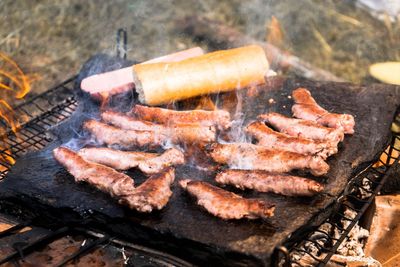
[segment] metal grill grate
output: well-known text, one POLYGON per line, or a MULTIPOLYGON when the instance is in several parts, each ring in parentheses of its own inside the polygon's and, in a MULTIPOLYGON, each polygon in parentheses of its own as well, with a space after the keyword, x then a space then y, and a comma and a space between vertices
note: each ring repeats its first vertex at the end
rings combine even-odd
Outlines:
MULTIPOLYGON (((32 98, 15 108, 15 116, 23 120, 16 135, 10 129, 1 137, 0 164, 0 179, 5 177, 12 165, 9 159, 15 160, 19 157, 30 151, 40 150, 55 139, 49 133, 49 129, 70 117, 75 110, 78 104, 76 99, 74 98, 73 89, 76 77, 72 77, 59 85, 43 93, 32 98)), ((57 229, 47 230, 48 233, 31 242, 16 242, 12 245, 14 252, 2 256, 0 260, 0 266, 6 262, 13 263, 18 263, 18 261, 33 252, 38 251, 55 240, 68 236, 78 234, 92 240, 81 246, 81 248, 66 256, 63 260, 56 264, 56 266, 63 266, 83 256, 99 247, 99 245, 111 245, 119 249, 127 248, 140 261, 147 259, 147 262, 158 263, 154 266, 193 266, 188 263, 173 256, 119 239, 110 236, 97 230, 88 228, 85 222, 81 222, 80 225, 67 226, 63 226, 57 229)), ((17 239, 21 229, 28 226, 35 229, 34 223, 31 221, 18 224, 0 233, 0 239, 6 238, 12 236, 17 239)), ((135 257, 131 256, 130 265, 135 266, 135 257)), ((8 127, 3 124, 3 128, 8 127)))
POLYGON ((329 231, 323 230, 320 228, 310 232, 300 241, 278 248, 277 249, 278 256, 276 261, 277 265, 286 266, 324 266, 327 264, 354 227, 371 204, 376 196, 380 191, 386 180, 390 176, 392 168, 399 163, 398 155, 399 149, 395 147, 395 143, 400 141, 400 134, 393 133, 391 143, 388 149, 382 155, 377 164, 372 164, 352 179, 349 183, 345 191, 337 200, 335 210, 329 218, 323 223, 329 231), (387 158, 382 162, 381 158, 387 158))
MULTIPOLYGON (((0 233, 0 238, 4 239, 8 237, 13 237, 17 239, 24 234, 21 230, 31 226, 30 232, 35 232, 36 238, 32 240, 26 235, 22 238, 25 242, 15 242, 11 245, 15 250, 5 255, 1 255, 0 261, 0 265, 7 263, 14 263, 14 265, 19 266, 19 260, 23 261, 33 253, 42 250, 45 246, 49 247, 54 242, 63 238, 70 238, 77 235, 84 238, 84 242, 78 247, 72 250, 70 246, 59 252, 62 259, 57 262, 52 262, 51 266, 65 266, 69 263, 73 263, 80 258, 100 248, 103 249, 108 248, 113 250, 114 257, 116 252, 120 255, 113 259, 106 260, 113 265, 122 260, 126 266, 156 266, 165 267, 169 266, 186 267, 192 267, 193 265, 171 255, 138 245, 127 242, 97 230, 90 229, 87 225, 88 221, 84 221, 77 225, 73 225, 61 226, 60 228, 49 230, 42 230, 34 226, 32 221, 16 225, 0 233)), ((105 263, 100 260, 97 264, 94 263, 90 266, 97 266, 105 263)))
POLYGON ((77 102, 73 94, 73 89, 75 77, 73 77, 43 93, 32 98, 15 108, 15 117, 20 119, 20 128, 16 135, 9 129, 3 126, 6 130, 6 134, 0 137, 0 180, 4 177, 12 165, 9 160, 15 160, 20 156, 29 151, 40 150, 53 140, 47 131, 52 127, 58 124, 70 116, 77 106, 77 102))

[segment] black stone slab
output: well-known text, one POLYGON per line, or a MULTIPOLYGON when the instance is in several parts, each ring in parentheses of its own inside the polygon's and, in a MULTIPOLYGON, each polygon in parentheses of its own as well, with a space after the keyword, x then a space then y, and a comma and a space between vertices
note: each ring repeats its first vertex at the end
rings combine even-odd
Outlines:
MULTIPOLYGON (((258 114, 273 111, 289 115, 292 101, 288 96, 299 86, 309 88, 318 103, 330 111, 354 114, 356 122, 355 135, 347 136, 341 145, 339 153, 328 160, 331 169, 325 177, 313 179, 321 180, 327 185, 324 193, 312 198, 285 197, 272 194, 235 191, 246 197, 259 197, 276 203, 275 217, 267 220, 253 220, 225 221, 211 216, 194 203, 192 199, 177 186, 177 181, 188 178, 203 180, 213 183, 214 172, 201 170, 188 166, 183 166, 176 169, 176 181, 173 187, 174 194, 166 207, 161 211, 146 215, 136 213, 121 206, 109 196, 85 184, 77 184, 69 174, 55 162, 51 154, 52 149, 78 136, 85 138, 79 131, 80 122, 88 117, 96 117, 95 105, 85 98, 71 119, 54 130, 60 138, 42 151, 29 154, 19 159, 5 179, 0 184, 0 199, 5 203, 16 203, 49 220, 75 221, 90 215, 94 220, 93 224, 141 243, 173 254, 198 264, 235 265, 269 265, 271 255, 275 247, 281 244, 294 233, 299 235, 313 225, 319 224, 328 215, 333 202, 346 186, 348 179, 376 160, 388 144, 390 136, 390 126, 396 112, 400 97, 399 87, 379 85, 359 86, 342 83, 322 83, 303 80, 294 80, 278 77, 270 81, 267 85, 234 93, 212 96, 219 106, 228 108, 234 115, 238 110, 244 114, 244 124, 254 119, 258 114)), ((139 183, 143 181, 143 176, 137 172, 129 172, 139 183)), ((184 107, 181 102, 177 107, 184 107)))

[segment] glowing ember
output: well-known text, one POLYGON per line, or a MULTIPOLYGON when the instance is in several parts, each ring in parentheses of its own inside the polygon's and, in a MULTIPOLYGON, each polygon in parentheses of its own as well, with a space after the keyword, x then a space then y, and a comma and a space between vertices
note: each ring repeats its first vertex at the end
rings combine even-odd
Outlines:
MULTIPOLYGON (((0 118, 10 127, 12 132, 16 134, 19 127, 19 123, 10 104, 6 101, 12 99, 22 99, 30 90, 30 79, 13 60, 8 57, 4 53, 0 52, 0 90, 3 90, 0 100, 0 118)), ((0 147, 0 162, 5 164, 0 165, 0 172, 6 171, 8 169, 7 165, 13 165, 15 161, 9 148, 3 141, 0 147)), ((0 133, 0 138, 2 142, 7 135, 7 130, 0 133)))
POLYGON ((386 148, 385 152, 381 155, 379 160, 374 165, 375 168, 377 168, 386 164, 391 165, 392 165, 399 156, 400 154, 398 150, 400 146, 399 142, 396 139, 396 143, 394 145, 395 150, 394 148, 391 152, 390 157, 388 160, 388 155, 390 152, 390 146, 386 148))

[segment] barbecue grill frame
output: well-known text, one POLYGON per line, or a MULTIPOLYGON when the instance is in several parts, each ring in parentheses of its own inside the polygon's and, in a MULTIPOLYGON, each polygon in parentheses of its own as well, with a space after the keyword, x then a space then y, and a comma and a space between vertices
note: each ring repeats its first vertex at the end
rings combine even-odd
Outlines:
POLYGON ((343 193, 339 196, 334 204, 335 207, 332 213, 324 223, 330 224, 332 228, 339 232, 340 236, 336 238, 332 236, 333 234, 327 233, 318 229, 319 226, 307 234, 304 239, 296 242, 287 241, 283 246, 276 248, 274 260, 276 266, 302 266, 299 262, 291 258, 292 253, 296 251, 307 255, 313 259, 315 265, 321 267, 326 265, 354 227, 360 220, 366 211, 370 206, 391 174, 390 170, 394 169, 395 165, 399 164, 399 158, 395 156, 396 152, 400 152, 395 146, 396 141, 400 141, 400 133, 392 133, 391 141, 389 147, 381 154, 387 156, 386 161, 382 161, 382 157, 378 160, 379 166, 372 163, 366 168, 351 179, 343 193), (317 248, 317 251, 310 252, 303 248, 306 242, 314 244, 314 249, 317 248), (344 212, 347 209, 356 213, 353 219, 345 216, 344 212), (314 240, 310 237, 317 233, 324 236, 314 240), (349 223, 347 227, 342 227, 342 221, 346 221, 349 223), (319 242, 324 239, 327 246, 321 246, 319 242))
MULTIPOLYGON (((318 266, 325 266, 333 256, 348 234, 364 213, 371 204, 388 177, 389 170, 396 164, 398 164, 398 159, 394 157, 394 151, 400 152, 394 145, 396 139, 400 139, 400 134, 393 133, 391 142, 388 150, 383 152, 387 157, 387 162, 381 162, 382 166, 376 168, 372 164, 350 180, 347 187, 335 203, 336 207, 334 213, 325 221, 340 231, 340 238, 335 238, 329 233, 322 232, 316 228, 308 233, 302 241, 297 241, 288 239, 281 247, 276 248, 273 259, 273 263, 277 266, 301 266, 299 263, 291 259, 291 254, 295 251, 299 251, 304 253, 315 259, 318 266), (321 257, 317 258, 308 251, 303 249, 304 242, 309 242, 317 244, 321 257), (311 236, 317 232, 321 233, 327 241, 331 242, 329 247, 323 247, 319 245, 316 240, 312 240, 311 236), (342 212, 346 207, 358 213, 354 218, 349 218, 342 212), (340 224, 340 219, 350 221, 349 227, 343 228, 340 224), (362 198, 360 193, 362 190, 371 194, 366 198, 362 198), (351 206, 345 201, 350 199, 355 206, 351 206), (392 160, 394 163, 390 164, 392 160)), ((77 76, 74 76, 58 85, 42 93, 15 107, 16 117, 21 115, 28 116, 28 120, 22 123, 16 135, 9 129, 7 133, 0 137, 5 148, 0 151, 0 165, 3 169, 0 173, 0 179, 4 178, 12 165, 6 159, 10 157, 16 160, 28 151, 33 151, 42 149, 49 143, 53 141, 55 137, 49 134, 49 130, 71 116, 78 104, 73 92, 77 76), (34 116, 28 111, 33 108, 40 111, 38 115, 34 116), (40 103, 46 103, 46 108, 42 107, 40 103)), ((183 261, 175 260, 174 263, 179 266, 187 266, 183 261)), ((100 242, 107 242, 113 239, 105 234, 102 234, 105 239, 100 242)), ((160 254, 165 257, 174 257, 167 254, 160 254)), ((134 245, 138 248, 145 250, 142 246, 134 245)), ((5 234, 11 234, 10 233, 0 233, 0 238, 5 234)), ((79 257, 83 252, 78 254, 74 257, 79 257)), ((54 231, 61 231, 61 228, 54 231)), ((63 234, 69 231, 64 230, 63 234)))
MULTIPOLYGON (((118 248, 124 249, 126 247, 132 252, 138 253, 151 259, 151 261, 167 266, 189 267, 193 267, 194 265, 172 255, 126 241, 98 230, 99 229, 92 229, 87 225, 91 223, 89 219, 78 224, 63 226, 53 229, 47 234, 30 243, 25 242, 21 244, 17 242, 13 244, 15 251, 0 258, 0 265, 10 262, 14 262, 18 260, 23 260, 25 256, 35 251, 38 251, 45 246, 62 237, 79 235, 92 240, 87 242, 74 252, 66 257, 55 265, 60 267, 81 257, 92 251, 101 245, 112 245, 118 248)), ((0 238, 4 238, 13 235, 19 235, 18 231, 26 227, 35 226, 34 219, 18 224, 4 231, 0 232, 0 238)))

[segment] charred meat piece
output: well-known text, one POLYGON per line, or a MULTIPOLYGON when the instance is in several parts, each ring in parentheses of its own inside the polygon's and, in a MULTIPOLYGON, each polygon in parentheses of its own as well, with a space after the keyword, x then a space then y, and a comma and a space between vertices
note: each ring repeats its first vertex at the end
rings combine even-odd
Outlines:
POLYGON ((305 138, 330 142, 333 147, 337 146, 339 142, 343 141, 344 133, 342 129, 335 129, 319 125, 319 124, 313 121, 291 118, 285 116, 277 113, 269 113, 265 114, 258 115, 258 119, 262 121, 276 129, 291 136, 305 138))
POLYGON ((274 205, 260 199, 247 199, 235 194, 202 181, 182 180, 180 182, 181 187, 185 189, 191 195, 197 199, 197 204, 204 207, 208 212, 223 219, 234 219, 249 218, 247 219, 265 218, 273 216, 275 207, 274 205))
POLYGON ((278 132, 273 130, 261 122, 253 122, 246 127, 246 132, 259 141, 257 144, 271 149, 277 149, 294 152, 302 154, 315 154, 320 156, 324 159, 333 154, 337 153, 337 146, 332 146, 331 143, 322 141, 298 137, 294 137, 287 134, 278 132))
POLYGON ((286 151, 271 149, 248 143, 239 143, 221 144, 215 143, 210 145, 206 148, 211 156, 216 162, 229 165, 229 167, 233 169, 256 170, 263 170, 271 172, 282 173, 289 172, 296 169, 306 169, 316 176, 320 176, 325 174, 329 171, 329 166, 320 156, 307 155, 286 151))
POLYGON ((183 153, 177 149, 173 148, 167 150, 162 154, 142 152, 121 151, 109 148, 83 148, 77 153, 85 159, 85 160, 101 164, 120 170, 126 170, 137 167, 143 172, 149 174, 157 173, 164 169, 164 168, 184 163, 185 159, 183 153))
POLYGON ((84 122, 83 128, 92 134, 95 139, 102 144, 106 144, 108 146, 117 146, 121 148, 128 149, 136 147, 158 147, 163 145, 167 141, 165 136, 153 133, 155 132, 145 131, 125 130, 94 120, 89 120, 84 122))
POLYGON ((216 131, 215 126, 203 126, 199 123, 183 124, 179 124, 167 126, 168 125, 157 124, 150 122, 137 119, 122 113, 111 111, 106 111, 101 114, 102 120, 117 127, 127 130, 149 131, 159 135, 165 136, 165 140, 170 140, 174 143, 192 143, 211 142, 215 141, 216 137, 216 131))
POLYGON ((345 134, 353 134, 354 132, 355 121, 353 116, 348 114, 343 114, 331 113, 319 106, 308 90, 304 88, 298 88, 292 93, 295 104, 292 108, 292 111, 295 117, 302 119, 315 121, 321 125, 333 128, 339 129, 343 129, 345 134))
POLYGON ((209 111, 201 110, 179 111, 173 110, 154 107, 149 107, 140 105, 136 105, 131 112, 132 115, 139 119, 149 121, 166 125, 171 125, 188 124, 197 123, 203 126, 216 126, 218 129, 223 130, 230 128, 230 116, 229 112, 222 110, 209 111))
POLYGON ((70 149, 63 147, 58 147, 53 152, 54 158, 63 166, 67 169, 67 170, 75 179, 78 182, 84 181, 104 192, 108 193, 112 196, 119 197, 130 195, 134 192, 134 182, 132 178, 122 173, 120 173, 109 167, 86 161, 79 155, 70 149))
POLYGON ((137 187, 133 193, 120 199, 120 203, 128 206, 132 209, 134 209, 140 212, 150 212, 154 210, 154 209, 159 210, 163 208, 168 202, 172 194, 170 187, 174 181, 175 177, 175 172, 173 168, 169 168, 160 173, 155 174, 150 177, 138 187, 137 187))
POLYGON ((270 192, 290 196, 312 196, 323 191, 323 186, 322 184, 310 179, 284 174, 272 173, 264 171, 254 170, 226 170, 217 174, 215 180, 221 184, 229 184, 241 189, 252 189, 261 192, 270 192))

